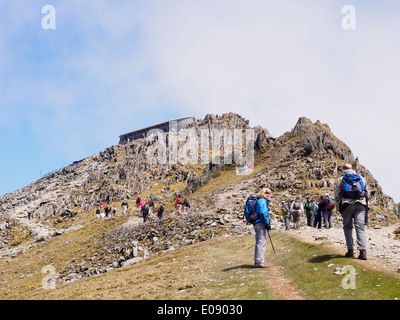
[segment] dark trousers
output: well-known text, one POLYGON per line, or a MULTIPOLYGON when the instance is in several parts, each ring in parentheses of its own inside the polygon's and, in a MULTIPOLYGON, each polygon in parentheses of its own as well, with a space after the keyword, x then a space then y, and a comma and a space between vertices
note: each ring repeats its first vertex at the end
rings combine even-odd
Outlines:
POLYGON ((318 223, 318 229, 321 229, 321 214, 317 213, 314 218, 313 228, 314 226, 314 229, 317 225, 318 223))

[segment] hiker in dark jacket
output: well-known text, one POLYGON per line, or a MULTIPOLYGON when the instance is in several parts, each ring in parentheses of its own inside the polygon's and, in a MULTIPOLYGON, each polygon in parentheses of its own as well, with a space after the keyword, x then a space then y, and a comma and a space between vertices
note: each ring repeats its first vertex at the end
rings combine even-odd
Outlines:
POLYGON ((323 197, 322 195, 316 204, 315 203, 313 214, 314 212, 314 221, 313 226, 315 229, 318 225, 318 229, 321 229, 321 222, 322 218, 321 214, 318 210, 319 206, 319 202, 322 201, 323 197))
POLYGON ((304 208, 303 206, 306 216, 307 222, 307 226, 312 227, 313 225, 313 211, 315 204, 314 200, 312 198, 308 197, 307 198, 307 199, 305 203, 304 204, 304 208))
POLYGON ((190 208, 190 205, 187 199, 184 199, 183 204, 184 212, 186 216, 190 208))
POLYGON ((157 215, 160 220, 162 220, 162 216, 164 211, 164 206, 162 202, 160 201, 158 206, 157 209, 157 215))
POLYGON ((140 202, 142 201, 140 197, 137 197, 136 200, 136 207, 139 212, 141 206, 140 202))
POLYGON ((329 209, 329 205, 334 202, 332 201, 334 200, 330 199, 329 194, 325 193, 323 198, 319 203, 318 207, 318 211, 323 218, 324 223, 324 227, 327 229, 332 228, 332 213, 333 207, 329 209))
POLYGON ((99 219, 101 216, 101 212, 99 207, 97 207, 96 212, 96 217, 99 219))
POLYGON ((259 214, 259 218, 253 223, 253 225, 255 232, 256 243, 255 243, 254 266, 260 268, 266 268, 269 266, 264 263, 265 258, 264 258, 267 242, 267 229, 270 230, 270 223, 269 214, 270 214, 268 206, 269 200, 271 194, 271 190, 267 188, 262 188, 257 195, 259 199, 257 202, 257 213, 259 214))
POLYGON ((143 222, 146 222, 147 221, 148 213, 148 209, 146 205, 143 205, 141 208, 141 212, 143 216, 143 222))

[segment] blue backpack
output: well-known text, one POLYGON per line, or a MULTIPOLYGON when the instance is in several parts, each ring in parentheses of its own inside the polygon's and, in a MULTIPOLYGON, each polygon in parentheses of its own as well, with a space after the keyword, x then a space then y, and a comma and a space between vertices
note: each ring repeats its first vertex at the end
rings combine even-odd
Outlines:
POLYGON ((244 212, 245 217, 247 222, 252 224, 261 217, 259 215, 257 212, 257 203, 259 199, 258 197, 254 196, 249 196, 246 201, 244 212))
POLYGON ((363 182, 360 176, 356 174, 344 174, 343 176, 342 191, 342 196, 343 198, 347 198, 358 199, 363 198, 366 196, 365 187, 363 182))

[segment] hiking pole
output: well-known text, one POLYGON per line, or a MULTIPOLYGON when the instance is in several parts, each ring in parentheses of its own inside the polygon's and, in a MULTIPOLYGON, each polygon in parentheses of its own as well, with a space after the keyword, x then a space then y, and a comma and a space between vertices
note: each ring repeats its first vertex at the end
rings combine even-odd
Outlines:
POLYGON ((273 248, 274 254, 276 254, 273 244, 270 234, 268 228, 267 231, 271 244, 272 248, 273 248))

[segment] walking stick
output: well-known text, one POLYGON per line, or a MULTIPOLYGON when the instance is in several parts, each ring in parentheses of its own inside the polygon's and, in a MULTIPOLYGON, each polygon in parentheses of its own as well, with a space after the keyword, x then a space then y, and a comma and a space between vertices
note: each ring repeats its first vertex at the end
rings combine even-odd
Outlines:
POLYGON ((271 244, 272 248, 273 248, 274 254, 276 254, 273 244, 270 234, 268 228, 267 231, 271 244))

